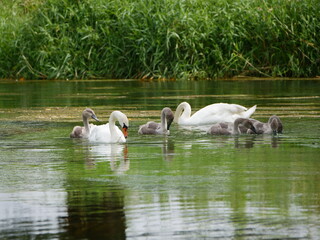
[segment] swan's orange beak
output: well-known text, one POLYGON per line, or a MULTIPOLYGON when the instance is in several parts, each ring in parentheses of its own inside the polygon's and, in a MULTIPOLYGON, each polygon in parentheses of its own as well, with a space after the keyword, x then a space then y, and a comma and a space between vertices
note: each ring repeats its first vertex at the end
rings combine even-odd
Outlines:
POLYGON ((127 129, 128 129, 125 125, 122 129, 123 134, 126 139, 128 137, 128 133, 127 129))

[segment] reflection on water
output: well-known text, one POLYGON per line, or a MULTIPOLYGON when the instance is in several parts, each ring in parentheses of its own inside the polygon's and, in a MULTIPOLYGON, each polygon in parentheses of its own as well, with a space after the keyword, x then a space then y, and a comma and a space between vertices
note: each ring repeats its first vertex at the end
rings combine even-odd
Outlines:
POLYGON ((0 236, 4 239, 203 239, 318 239, 320 235, 320 178, 319 156, 320 152, 320 114, 319 81, 238 81, 160 82, 143 83, 136 81, 81 81, 77 82, 35 82, 20 84, 0 83, 0 146, 0 236), (170 136, 142 136, 137 133, 139 125, 149 120, 158 119, 159 110, 164 106, 174 107, 187 99, 196 110, 213 102, 234 102, 247 106, 259 104, 254 118, 265 122, 272 113, 280 116, 285 128, 283 134, 276 135, 208 136, 205 129, 185 129, 172 124, 170 136), (106 116, 115 108, 128 113, 130 125, 127 144, 93 144, 81 139, 69 139, 69 134, 75 123, 81 122, 81 112, 86 105, 92 107, 98 115, 106 116), (88 98, 85 94, 88 90, 92 91, 88 98))
POLYGON ((103 161, 110 162, 110 169, 114 172, 118 174, 122 174, 129 170, 130 166, 130 161, 128 158, 128 146, 125 144, 98 144, 96 145, 87 145, 88 149, 87 162, 91 164, 90 165, 97 161, 103 161))
POLYGON ((234 137, 234 144, 235 148, 252 148, 254 145, 254 138, 253 136, 249 136, 244 139, 240 139, 239 141, 239 137, 234 137))
MULTIPOLYGON (((243 134, 238 136, 226 135, 208 135, 207 131, 212 125, 205 125, 203 126, 177 126, 178 131, 185 136, 188 136, 188 138, 201 137, 207 135, 206 139, 197 141, 198 144, 201 141, 201 143, 211 145, 209 146, 213 148, 227 146, 233 144, 235 148, 253 148, 255 144, 266 144, 270 143, 271 147, 276 148, 278 147, 281 141, 282 135, 264 134, 254 135, 256 134, 243 134), (214 144, 209 143, 209 139, 214 140, 214 144)), ((184 147, 188 148, 187 146, 184 147)))
POLYGON ((170 139, 166 138, 165 138, 162 145, 162 150, 163 160, 168 161, 173 161, 174 159, 175 152, 174 151, 174 141, 170 139))
POLYGON ((13 191, 0 194, 0 231, 2 239, 28 239, 33 238, 30 236, 43 235, 49 235, 53 238, 60 235, 62 231, 59 226, 60 225, 59 218, 64 217, 68 214, 66 212, 65 197, 66 193, 57 191, 57 190, 43 192, 41 191, 35 191, 29 188, 27 190, 13 191))
MULTIPOLYGON (((47 236, 51 239, 59 238, 92 239, 109 238, 113 239, 166 238, 170 237, 185 238, 236 238, 240 236, 246 239, 267 238, 288 238, 315 239, 320 233, 317 223, 319 219, 319 164, 315 157, 319 152, 319 139, 310 138, 310 144, 316 147, 301 146, 297 137, 284 135, 274 136, 210 136, 198 132, 181 134, 177 128, 173 128, 171 136, 133 136, 127 144, 93 145, 84 140, 53 137, 59 135, 68 134, 72 124, 61 127, 59 131, 35 132, 29 136, 30 142, 23 141, 27 136, 16 135, 1 142, 6 150, 5 154, 1 153, 1 176, 7 176, 7 179, 2 177, 1 214, 0 220, 1 234, 9 239, 22 238, 28 236, 47 236)), ((296 123, 287 121, 288 132, 296 123)))
POLYGON ((67 204, 67 217, 59 217, 59 222, 63 222, 62 227, 65 231, 62 236, 69 238, 70 235, 74 239, 125 239, 126 220, 125 220, 123 196, 121 191, 116 192, 86 190, 70 190, 68 192, 66 206, 67 204))

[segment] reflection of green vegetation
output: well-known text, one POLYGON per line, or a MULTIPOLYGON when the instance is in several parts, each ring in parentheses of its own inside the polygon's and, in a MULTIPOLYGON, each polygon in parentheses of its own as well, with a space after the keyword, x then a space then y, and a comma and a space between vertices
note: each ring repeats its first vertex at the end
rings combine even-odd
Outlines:
MULTIPOLYGON (((239 234, 247 236, 252 232, 266 236, 274 236, 274 229, 283 229, 289 224, 291 229, 298 229, 302 226, 311 230, 319 215, 319 138, 314 131, 319 125, 318 121, 303 120, 303 126, 297 128, 297 120, 286 121, 286 131, 296 132, 278 137, 263 136, 216 137, 193 133, 180 133, 175 125, 172 129, 172 133, 169 137, 155 136, 142 136, 132 133, 129 142, 124 145, 113 145, 121 151, 108 151, 108 146, 104 145, 89 144, 84 140, 67 138, 73 124, 31 123, 6 123, 5 128, 20 129, 24 131, 1 140, 3 148, 0 152, 2 184, 2 192, 9 191, 13 204, 20 199, 28 204, 41 203, 52 212, 51 206, 60 206, 57 213, 59 222, 58 232, 50 233, 42 232, 64 238, 69 237, 80 239, 92 237, 99 239, 110 236, 114 239, 123 239, 124 235, 131 231, 137 236, 142 231, 150 234, 152 228, 144 228, 145 221, 154 226, 162 225, 163 231, 173 230, 165 224, 168 222, 177 229, 182 229, 180 235, 188 234, 183 229, 193 226, 197 234, 210 234, 210 230, 214 228, 225 229, 225 226, 232 226, 226 232, 233 237, 233 228, 239 234), (113 166, 123 162, 130 162, 130 168, 121 173, 114 171, 113 166), (28 192, 44 192, 44 199, 35 199, 33 203, 28 192), (138 224, 142 228, 135 228, 133 222, 138 224), (309 135, 316 136, 312 141, 309 135)), ((14 221, 11 226, 16 230, 15 234, 22 232, 27 234, 35 231, 24 224, 22 228, 14 221)), ((34 226, 44 226, 33 214, 27 220, 34 220, 34 226)), ((15 219, 21 217, 18 212, 13 215, 15 219)), ((46 218, 46 225, 54 228, 46 218)), ((8 210, 16 209, 14 205, 8 210)))
POLYGON ((161 77, 213 77, 232 76, 240 74, 260 76, 280 76, 309 77, 319 75, 319 57, 320 51, 318 42, 320 29, 319 13, 320 7, 317 0, 295 1, 280 0, 264 1, 233 1, 221 0, 212 2, 196 0, 179 1, 171 0, 153 0, 147 1, 117 0, 113 1, 95 0, 75 1, 71 0, 23 1, 14 1, 4 0, 0 7, 0 28, 2 35, 0 42, 0 77, 51 78, 91 78, 95 77, 120 78, 161 77))
MULTIPOLYGON (((247 107, 257 104, 258 108, 253 117, 262 121, 267 121, 270 116, 274 114, 288 118, 299 118, 303 117, 316 119, 320 112, 318 107, 320 87, 319 80, 269 81, 155 81, 150 82, 119 80, 45 81, 44 80, 23 82, 7 81, 0 81, 0 121, 35 121, 66 122, 78 122, 73 125, 82 124, 81 112, 87 107, 92 107, 98 116, 103 122, 107 122, 110 114, 114 110, 122 110, 129 118, 131 126, 137 126, 136 120, 141 121, 141 125, 149 120, 160 121, 160 111, 166 105, 174 111, 180 102, 187 101, 191 104, 193 112, 209 104, 220 102, 237 103, 247 107)), ((296 123, 304 125, 303 121, 296 123)))
POLYGON ((189 141, 174 144, 174 157, 168 162, 160 155, 161 147, 128 147, 129 157, 139 151, 140 161, 130 163, 132 167, 127 173, 126 179, 122 182, 130 189, 141 190, 149 189, 151 195, 164 192, 176 194, 183 201, 194 202, 200 205, 216 201, 224 201, 237 213, 245 210, 246 206, 254 207, 264 213, 266 208, 274 208, 284 212, 290 211, 290 205, 293 203, 303 208, 313 205, 318 206, 319 197, 312 195, 317 192, 317 174, 319 170, 315 157, 317 150, 311 149, 307 152, 305 148, 298 149, 295 143, 291 146, 278 144, 278 148, 271 148, 271 139, 268 147, 268 138, 259 144, 259 141, 252 140, 252 148, 248 148, 243 142, 249 141, 245 136, 238 139, 242 148, 232 148, 238 146, 235 138, 213 138, 211 142, 201 144, 189 141), (143 172, 144 177, 139 179, 135 177, 143 172), (310 159, 306 163, 304 159, 310 159), (304 197, 294 197, 300 195, 304 197))

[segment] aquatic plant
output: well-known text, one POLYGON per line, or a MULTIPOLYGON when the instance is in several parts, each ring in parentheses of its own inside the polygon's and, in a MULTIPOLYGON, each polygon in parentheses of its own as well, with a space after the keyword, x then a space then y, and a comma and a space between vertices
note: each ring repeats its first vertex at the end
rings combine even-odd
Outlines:
POLYGON ((320 32, 320 6, 316 0, 297 1, 275 0, 266 1, 230 0, 205 1, 197 0, 186 0, 182 1, 170 0, 86 0, 79 1, 71 0, 20 1, 20 5, 10 4, 7 0, 2 8, 0 27, 3 37, 0 41, 0 77, 66 79, 95 78, 209 78, 230 77, 239 75, 252 76, 295 77, 312 77, 320 75, 320 48, 319 44, 320 32), (9 14, 9 5, 16 8, 19 14, 15 16, 9 14), (26 6, 27 1, 34 3, 26 6))

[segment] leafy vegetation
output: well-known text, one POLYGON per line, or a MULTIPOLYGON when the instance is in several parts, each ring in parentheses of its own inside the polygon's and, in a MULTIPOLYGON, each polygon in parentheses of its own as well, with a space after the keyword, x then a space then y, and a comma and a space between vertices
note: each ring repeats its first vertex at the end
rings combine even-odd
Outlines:
POLYGON ((53 79, 105 78, 211 78, 230 77, 239 75, 254 76, 301 77, 312 77, 320 75, 320 5, 317 0, 220 0, 212 1, 190 0, 179 1, 173 0, 25 0, 13 1, 4 0, 0 10, 0 30, 2 34, 0 41, 0 78, 53 79))

